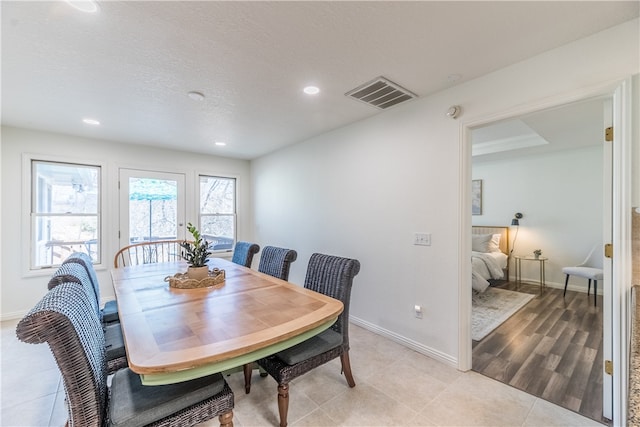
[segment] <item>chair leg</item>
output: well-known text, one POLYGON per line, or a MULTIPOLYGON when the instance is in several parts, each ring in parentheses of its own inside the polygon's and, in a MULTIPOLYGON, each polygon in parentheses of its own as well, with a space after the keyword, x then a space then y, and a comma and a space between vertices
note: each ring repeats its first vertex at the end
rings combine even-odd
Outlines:
POLYGON ((597 304, 597 280, 594 280, 594 306, 598 305, 597 304))
POLYGON ((260 377, 267 377, 268 375, 268 373, 264 369, 263 367, 258 365, 259 373, 260 373, 260 377))
POLYGON ((244 376, 245 388, 245 393, 248 394, 250 393, 251 385, 251 379, 253 367, 253 363, 248 363, 250 364, 245 364, 243 367, 244 376))
POLYGON ((591 281, 591 279, 588 279, 588 296, 590 295, 591 281))
POLYGON ((342 367, 342 370, 348 383, 349 387, 355 387, 355 382, 352 373, 350 364, 350 360, 349 356, 348 351, 346 351, 341 354, 340 358, 342 367))
POLYGON ((566 275, 564 290, 563 297, 563 298, 565 297, 568 284, 569 278, 569 274, 566 275))
POLYGON ((289 384, 278 384, 278 405, 280 420, 280 427, 287 427, 287 418, 289 402, 289 384))
POLYGON ((219 419, 220 427, 233 427, 233 413, 234 412, 230 411, 223 414, 222 414, 218 417, 219 419))

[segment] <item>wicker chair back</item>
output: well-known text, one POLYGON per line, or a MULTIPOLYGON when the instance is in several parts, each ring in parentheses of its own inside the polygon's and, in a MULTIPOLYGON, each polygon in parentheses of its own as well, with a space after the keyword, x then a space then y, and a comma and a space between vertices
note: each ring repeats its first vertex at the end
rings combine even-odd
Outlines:
MULTIPOLYGON (((286 427, 289 402, 289 383, 296 378, 340 356, 342 370, 349 386, 354 387, 355 383, 351 370, 349 355, 349 343, 348 326, 350 298, 353 280, 360 270, 360 264, 358 260, 316 253, 311 256, 308 266, 304 287, 343 301, 344 308, 335 323, 331 327, 332 331, 326 331, 283 352, 258 360, 257 364, 278 382, 278 403, 280 419, 280 427, 286 427), (318 337, 329 332, 334 335, 342 336, 341 344, 328 344, 330 341, 318 337), (296 358, 291 356, 300 356, 296 358)), ((245 374, 245 391, 249 393, 251 386, 251 377, 245 374)))
POLYGON ((89 296, 93 299, 92 304, 98 314, 99 318, 101 317, 99 288, 94 287, 93 283, 85 267, 80 264, 74 263, 63 263, 53 274, 48 283, 48 289, 50 290, 63 283, 75 283, 86 288, 85 290, 89 296))
POLYGON ((90 257, 86 253, 78 252, 74 252, 64 261, 63 261, 62 265, 73 263, 78 264, 85 268, 86 271, 89 276, 97 297, 99 302, 100 298, 100 290, 99 283, 95 269, 92 261, 90 257))
POLYGON ((258 271, 283 280, 288 280, 291 263, 297 259, 297 253, 295 250, 269 246, 265 246, 261 253, 258 271))
POLYGON ((69 419, 68 426, 102 426, 104 421, 107 401, 107 380, 105 346, 105 340, 101 324, 94 306, 94 296, 88 293, 85 286, 80 286, 76 283, 62 283, 52 289, 42 299, 17 325, 16 332, 18 338, 24 342, 36 344, 47 342, 61 371, 65 390, 69 419))
POLYGON ((343 335, 343 342, 342 346, 345 351, 349 351, 349 338, 348 329, 350 301, 353 279, 359 272, 360 268, 360 264, 358 260, 329 255, 314 253, 311 257, 308 266, 305 280, 304 287, 315 291, 339 300, 343 302, 344 309, 333 326, 330 328, 343 335))

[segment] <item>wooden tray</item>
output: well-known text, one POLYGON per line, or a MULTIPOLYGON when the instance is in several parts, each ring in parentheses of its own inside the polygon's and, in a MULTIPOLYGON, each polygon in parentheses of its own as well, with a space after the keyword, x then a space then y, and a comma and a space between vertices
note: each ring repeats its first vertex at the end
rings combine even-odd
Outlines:
POLYGON ((169 282, 170 287, 182 289, 192 289, 210 287, 223 287, 225 280, 225 270, 215 268, 209 271, 209 276, 201 280, 189 279, 187 273, 178 273, 173 276, 168 276, 164 278, 165 282, 169 282))

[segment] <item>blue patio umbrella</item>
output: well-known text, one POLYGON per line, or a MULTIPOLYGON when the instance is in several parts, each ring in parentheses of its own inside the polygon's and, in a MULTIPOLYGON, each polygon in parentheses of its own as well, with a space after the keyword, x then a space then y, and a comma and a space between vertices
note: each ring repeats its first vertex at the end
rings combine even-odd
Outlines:
POLYGON ((140 201, 149 200, 149 240, 152 240, 152 202, 158 200, 173 200, 177 199, 177 186, 175 181, 164 180, 144 178, 131 178, 129 184, 129 201, 140 201))

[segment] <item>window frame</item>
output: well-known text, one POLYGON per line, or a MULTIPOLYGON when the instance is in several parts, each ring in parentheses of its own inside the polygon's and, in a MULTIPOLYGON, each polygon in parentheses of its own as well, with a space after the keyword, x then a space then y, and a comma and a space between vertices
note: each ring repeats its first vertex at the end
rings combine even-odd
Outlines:
POLYGON ((98 170, 98 194, 96 219, 97 223, 96 235, 97 243, 97 250, 100 254, 99 260, 93 263, 97 268, 105 265, 106 236, 104 210, 107 198, 105 187, 108 172, 105 162, 86 159, 27 153, 22 156, 22 220, 21 234, 24 242, 29 243, 21 245, 23 277, 49 275, 58 268, 59 264, 35 266, 35 221, 36 215, 34 203, 37 197, 33 191, 36 183, 34 183, 35 173, 34 166, 35 162, 50 163, 57 163, 65 165, 94 168, 98 170))
POLYGON ((219 254, 233 251, 234 248, 237 241, 238 221, 238 184, 239 180, 236 176, 214 173, 198 172, 196 175, 197 202, 198 226, 199 230, 203 230, 203 218, 208 217, 214 217, 231 216, 233 219, 233 243, 232 248, 226 249, 212 250, 212 254, 219 254), (231 214, 226 213, 222 214, 218 213, 210 214, 203 214, 202 209, 202 202, 200 190, 201 177, 212 178, 216 178, 230 180, 234 181, 233 202, 233 213, 231 214))

